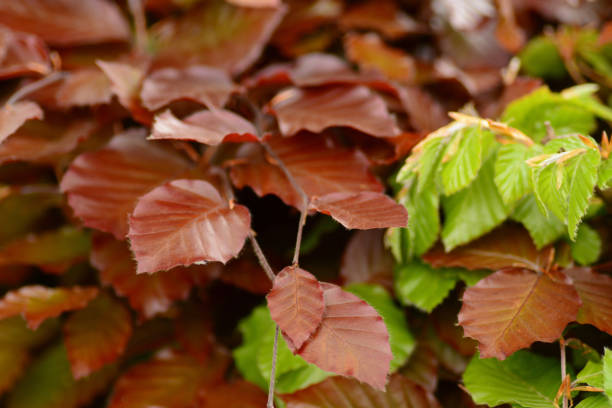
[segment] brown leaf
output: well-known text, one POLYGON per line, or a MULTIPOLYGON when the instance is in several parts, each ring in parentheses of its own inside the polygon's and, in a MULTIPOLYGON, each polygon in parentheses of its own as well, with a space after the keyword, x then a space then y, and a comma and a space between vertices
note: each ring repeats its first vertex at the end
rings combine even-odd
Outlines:
POLYGON ((202 180, 181 179, 170 182, 156 188, 140 198, 130 218, 129 236, 132 250, 138 265, 137 273, 152 272, 169 269, 175 266, 183 265, 187 266, 197 262, 219 261, 224 263, 239 253, 250 230, 250 214, 247 208, 238 204, 232 206, 220 196, 214 185, 202 180))
POLYGON ((114 137, 106 147, 98 151, 81 154, 71 165, 61 181, 60 188, 68 197, 68 202, 77 216, 81 218, 86 226, 112 233, 119 239, 124 238, 128 230, 127 218, 134 208, 139 197, 166 180, 179 176, 189 170, 188 163, 178 154, 163 149, 154 143, 144 140, 144 131, 136 129, 127 131, 114 137))
POLYGON ((311 203, 311 208, 323 213, 329 215, 348 229, 369 229, 399 227, 406 227, 408 220, 408 215, 405 207, 384 194, 376 192, 365 192, 351 193, 339 192, 325 195, 321 197, 315 197, 311 203))
POLYGON ((417 347, 411 355, 406 365, 400 369, 402 375, 425 388, 428 391, 433 393, 437 387, 438 377, 438 362, 434 352, 426 346, 418 345, 417 347))
MULTIPOLYGON (((266 142, 284 164, 300 186, 309 197, 323 196, 330 193, 340 192, 383 191, 382 185, 378 181, 368 170, 368 162, 361 152, 349 150, 329 145, 324 135, 300 134, 290 138, 275 137, 270 139, 266 142)), ((233 183, 239 188, 249 186, 259 195, 274 194, 278 196, 287 204, 298 208, 302 208, 302 202, 299 196, 295 191, 280 168, 273 164, 273 159, 269 158, 270 162, 251 160, 250 163, 233 166, 230 173, 233 183)))
POLYGON ((68 76, 64 79, 57 89, 54 96, 54 103, 60 108, 64 109, 81 106, 91 106, 107 104, 111 102, 113 93, 111 87, 111 83, 107 76, 101 70, 97 68, 85 68, 69 72, 68 76))
POLYGON ((209 145, 217 145, 227 140, 244 141, 258 141, 257 131, 251 122, 240 116, 230 111, 222 109, 215 109, 196 112, 182 120, 178 119, 168 110, 156 116, 152 131, 152 135, 147 139, 152 140, 167 139, 182 140, 190 140, 209 145))
POLYGON ((201 103, 211 109, 224 107, 231 94, 239 89, 225 71, 211 67, 194 65, 180 69, 168 68, 157 70, 148 75, 143 83, 140 95, 144 106, 151 110, 156 110, 176 100, 190 100, 201 103))
POLYGON ((2 144, 9 136, 13 134, 27 121, 31 119, 43 119, 44 114, 39 105, 30 101, 19 101, 12 104, 5 104, 0 110, 0 144, 2 144))
POLYGON ((130 312, 119 302, 105 294, 101 294, 84 308, 73 313, 63 326, 64 340, 74 379, 86 377, 106 365, 115 361, 124 351, 132 332, 132 328, 130 312))
POLYGON ((185 351, 195 357, 201 362, 205 362, 213 350, 215 342, 213 331, 213 323, 209 305, 196 302, 188 302, 182 308, 180 314, 175 321, 175 328, 176 338, 185 351))
POLYGON ((139 94, 148 64, 148 61, 130 61, 132 62, 104 61, 98 60, 95 62, 108 78, 111 83, 111 89, 116 96, 122 106, 132 113, 135 119, 142 123, 149 124, 151 115, 148 111, 146 111, 141 107, 139 94))
POLYGON ((14 31, 0 25, 0 78, 4 79, 26 75, 36 74, 39 75, 46 75, 52 72, 53 68, 49 56, 49 52, 44 42, 38 37, 34 35, 26 33, 14 31))
POLYGON ((219 277, 221 281, 252 293, 262 295, 266 294, 271 290, 272 285, 265 272, 255 259, 248 259, 242 254, 239 258, 229 261, 223 269, 219 277))
POLYGON ((99 272, 100 282, 104 285, 111 286, 117 294, 128 298, 130 306, 146 319, 151 318, 160 313, 166 312, 176 300, 182 300, 187 298, 193 285, 193 278, 190 270, 181 267, 168 271, 160 272, 153 275, 144 274, 136 275, 136 264, 126 242, 116 240, 109 236, 97 236, 94 241, 90 262, 99 272))
POLYGON ((261 408, 265 406, 267 401, 267 396, 260 388, 244 380, 238 380, 231 383, 226 383, 212 387, 205 387, 200 393, 198 408, 261 408))
POLYGON ((323 291, 317 279, 310 273, 296 266, 288 266, 279 272, 274 280, 272 289, 266 298, 272 319, 278 324, 284 335, 290 339, 294 347, 299 349, 304 343, 315 332, 322 320, 325 307, 323 296, 323 291))
POLYGON ((395 88, 398 97, 402 106, 408 115, 410 124, 417 130, 426 133, 432 132, 437 129, 447 124, 450 120, 446 113, 446 109, 431 95, 422 88, 414 86, 405 86, 397 85, 395 88))
POLYGON ((342 14, 339 22, 341 28, 345 30, 352 29, 372 29, 380 32, 386 37, 390 39, 396 39, 404 36, 408 34, 421 33, 425 30, 424 26, 415 21, 409 16, 399 9, 397 3, 393 0, 369 0, 357 4, 342 14))
POLYGON ((506 268, 524 268, 536 271, 545 271, 550 265, 554 249, 550 246, 538 251, 528 233, 525 229, 517 225, 512 224, 501 227, 481 238, 466 245, 459 247, 446 254, 441 243, 422 256, 424 260, 436 268, 457 266, 469 269, 487 269, 496 270, 506 268))
POLYGON ((393 287, 393 271, 394 261, 392 255, 386 249, 383 244, 384 230, 368 230, 366 231, 357 231, 351 237, 342 257, 342 261, 340 269, 340 276, 343 278, 344 284, 359 283, 378 283, 389 289, 393 287))
POLYGON ((338 286, 327 283, 321 283, 325 302, 325 309, 322 321, 318 329, 310 339, 298 350, 298 354, 307 361, 316 365, 324 370, 347 376, 351 376, 370 385, 379 390, 384 390, 392 357, 387 329, 381 317, 376 310, 353 294, 344 291, 338 286))
POLYGON ((589 268, 580 268, 576 267, 563 270, 572 280, 575 288, 582 302, 582 306, 578 313, 577 322, 585 324, 591 324, 599 329, 612 335, 612 277, 594 272, 589 268))
POLYGON ((397 374, 392 376, 385 391, 374 389, 353 379, 340 377, 331 377, 322 382, 291 394, 282 396, 288 408, 313 408, 322 407, 345 408, 426 408, 440 407, 433 396, 422 387, 401 375, 397 374))
POLYGON ((304 89, 292 88, 277 94, 270 103, 271 108, 278 118, 279 127, 284 136, 292 135, 301 130, 307 130, 315 133, 319 133, 328 127, 337 126, 348 126, 377 137, 388 137, 397 136, 400 132, 392 115, 388 112, 384 100, 364 86, 337 86, 321 89, 304 89))
POLYGON ((459 324, 465 329, 465 335, 479 341, 481 358, 496 357, 502 360, 515 351, 530 346, 534 341, 551 342, 557 340, 567 324, 575 319, 581 303, 577 292, 565 276, 560 276, 558 280, 553 280, 546 275, 534 273, 523 268, 497 271, 466 290, 463 297, 463 306, 459 314, 459 324))
POLYGON ((220 0, 214 0, 193 8, 178 18, 170 17, 161 20, 151 28, 151 37, 158 47, 154 65, 158 67, 193 65, 197 64, 206 65, 224 70, 233 75, 241 73, 257 60, 264 46, 285 13, 286 9, 283 5, 276 8, 251 8, 237 7, 220 0))
POLYGON ((6 293, 0 302, 0 319, 4 319, 16 315, 22 315, 28 323, 28 328, 35 329, 47 318, 59 316, 62 312, 80 309, 86 306, 98 293, 98 288, 92 287, 52 288, 36 285, 32 286, 23 286, 17 290, 6 293))
POLYGON ((111 41, 128 41, 130 37, 130 31, 128 23, 120 11, 116 4, 103 0, 55 0, 51 1, 41 0, 25 0, 16 2, 9 0, 0 1, 0 23, 15 29, 29 32, 38 35, 49 44, 62 46, 73 45, 93 44, 111 41))

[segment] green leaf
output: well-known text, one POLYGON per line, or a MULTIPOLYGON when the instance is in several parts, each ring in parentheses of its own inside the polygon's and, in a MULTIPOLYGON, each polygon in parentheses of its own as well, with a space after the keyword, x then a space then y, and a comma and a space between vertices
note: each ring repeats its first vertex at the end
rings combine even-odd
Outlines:
POLYGON ((568 76, 565 65, 554 42, 549 37, 540 36, 531 40, 520 53, 521 66, 527 75, 547 79, 562 79, 568 76))
POLYGON ((530 149, 522 143, 513 143, 503 145, 499 148, 495 165, 495 183, 503 200, 506 205, 510 205, 522 197, 529 192, 531 188, 530 181, 530 170, 525 161, 531 157, 530 149))
POLYGON ((488 232, 504 221, 508 214, 508 210, 501 199, 494 182, 494 172, 495 154, 491 154, 483 164, 475 180, 465 189, 448 197, 443 198, 442 202, 446 217, 446 221, 442 230, 442 240, 447 251, 449 251, 457 246, 468 242, 488 232))
POLYGON ((454 287, 459 278, 457 269, 453 268, 447 268, 435 269, 428 265, 419 261, 415 261, 411 263, 398 266, 395 271, 394 286, 398 300, 406 305, 413 305, 420 309, 429 313, 446 298, 449 293, 454 287))
POLYGON ((30 194, 14 194, 0 200, 0 226, 0 245, 3 245, 14 239, 32 232, 50 209, 61 206, 62 198, 60 194, 46 193, 32 193, 30 194))
POLYGON ((593 190, 597 181, 597 173, 601 158, 599 152, 591 149, 584 153, 569 160, 565 166, 564 177, 564 188, 567 182, 567 193, 569 196, 567 222, 570 239, 575 240, 578 226, 586 212, 589 205, 589 201, 593 194, 593 190))
POLYGON ((612 157, 604 160, 599 169, 598 180, 598 187, 601 189, 606 189, 612 186, 612 157))
POLYGON ((464 188, 470 184, 476 176, 481 166, 482 162, 483 130, 479 127, 472 126, 457 131, 453 136, 444 153, 441 174, 442 185, 446 195, 452 194, 464 188))
POLYGON ((241 346, 237 348, 233 351, 233 356, 237 367, 245 379, 257 385, 263 389, 267 388, 267 381, 258 369, 257 358, 260 346, 262 334, 266 334, 260 326, 261 323, 266 323, 266 314, 270 315, 266 308, 260 307, 254 309, 250 315, 239 323, 238 328, 243 337, 241 346))
POLYGON ((514 101, 508 106, 502 116, 502 121, 520 130, 537 142, 541 141, 547 134, 546 123, 548 121, 557 136, 575 133, 588 134, 596 129, 596 122, 593 113, 583 107, 579 106, 564 98, 560 94, 552 93, 547 87, 542 87, 525 96, 514 101))
POLYGON ((602 242, 598 233, 587 224, 581 224, 578 229, 575 241, 570 242, 572 258, 581 265, 590 265, 597 261, 601 254, 602 246, 602 242))
POLYGON ((553 161, 546 164, 541 165, 532 169, 532 184, 538 205, 543 214, 548 216, 550 210, 557 218, 566 222, 567 206, 566 196, 561 189, 564 180, 558 180, 558 177, 563 177, 563 173, 558 173, 557 164, 553 161))
POLYGON ((432 188, 432 183, 435 187, 435 176, 441 163, 442 157, 442 153, 448 142, 448 138, 435 138, 428 141, 424 144, 422 153, 418 159, 417 169, 418 177, 418 186, 417 188, 418 192, 422 192, 425 187, 432 188))
POLYGON ((538 205, 534 194, 529 194, 521 199, 517 204, 510 218, 523 224, 528 231, 536 246, 539 249, 555 241, 561 237, 566 229, 564 225, 553 213, 546 216, 538 209, 538 205))
POLYGON ((603 363, 589 360, 586 364, 584 368, 578 373, 576 378, 576 382, 579 383, 587 384, 594 387, 603 388, 603 363))
POLYGON ((593 395, 586 398, 578 404, 574 408, 612 408, 612 402, 604 395, 598 394, 600 395, 593 395))
POLYGON ((555 396, 560 385, 560 365, 557 359, 544 357, 524 350, 519 350, 501 362, 495 358, 480 359, 478 355, 474 356, 468 365, 463 376, 465 386, 477 404, 487 404, 491 406, 495 406, 507 403, 517 404, 528 408, 552 408, 555 396))
POLYGON ((381 285, 365 284, 352 284, 343 289, 354 294, 366 302, 375 309, 381 315, 390 335, 389 341, 391 349, 393 355, 393 359, 390 364, 390 372, 394 372, 405 363, 414 350, 417 342, 408 327, 404 313, 394 302, 393 299, 385 289, 381 285))
POLYGON ((611 401, 612 399, 612 351, 606 347, 603 358, 603 386, 604 392, 611 401))

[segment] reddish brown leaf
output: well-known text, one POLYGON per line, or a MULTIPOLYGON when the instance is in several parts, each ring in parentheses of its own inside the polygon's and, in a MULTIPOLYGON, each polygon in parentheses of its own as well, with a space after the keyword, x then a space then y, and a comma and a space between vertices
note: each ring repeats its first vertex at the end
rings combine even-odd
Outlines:
POLYGON ((105 104, 109 104, 112 99, 111 83, 107 76, 99 68, 86 68, 72 71, 68 75, 58 87, 55 93, 53 102, 60 108, 70 108, 78 106, 89 106, 105 104))
POLYGON ((438 377, 438 362, 434 352, 426 346, 419 345, 411 355, 406 365, 400 369, 402 375, 420 385, 428 391, 433 393, 437 387, 438 377))
POLYGON ((290 339, 294 347, 299 349, 304 343, 315 332, 322 320, 325 307, 323 296, 323 291, 317 279, 310 273, 296 266, 288 266, 279 272, 275 277, 272 289, 266 298, 272 319, 278 324, 284 335, 290 339))
POLYGON ((52 288, 37 286, 24 286, 17 290, 8 292, 0 302, 0 319, 18 315, 23 316, 27 322, 29 328, 36 329, 42 322, 48 318, 59 316, 62 312, 80 309, 86 306, 98 293, 98 289, 93 287, 52 288))
POLYGON ((237 6, 248 7, 260 8, 277 7, 282 4, 281 0, 227 0, 227 2, 237 6))
POLYGON ((66 322, 63 328, 65 345, 73 376, 76 379, 86 377, 106 365, 115 361, 124 351, 132 332, 131 316, 128 310, 119 302, 104 294, 100 294, 97 298, 92 301, 84 308, 73 313, 66 322))
POLYGON ((197 112, 182 120, 178 119, 168 110, 156 116, 151 135, 148 140, 168 139, 183 140, 190 140, 209 145, 217 145, 228 140, 251 141, 257 141, 257 132, 254 126, 244 118, 230 111, 221 109, 216 109, 197 112))
POLYGON ((331 377, 322 382, 289 395, 285 395, 281 398, 286 402, 288 408, 313 408, 322 407, 345 408, 419 408, 440 407, 435 398, 422 387, 401 375, 397 374, 392 376, 385 391, 374 389, 353 379, 338 377, 331 377))
POLYGON ((353 234, 344 252, 340 269, 340 276, 343 278, 344 284, 359 283, 378 283, 389 289, 393 287, 393 271, 394 261, 392 255, 386 249, 383 244, 384 230, 371 230, 367 231, 358 231, 353 234))
POLYGON ((168 310, 174 301, 187 298, 193 285, 193 280, 189 270, 182 268, 177 268, 152 275, 136 275, 136 265, 126 242, 117 240, 107 237, 98 236, 94 241, 93 249, 91 255, 91 264, 99 271, 101 283, 112 287, 117 294, 128 298, 131 307, 146 318, 151 318, 157 314, 168 310))
POLYGON ((150 123, 150 113, 144 111, 140 104, 139 95, 140 88, 145 75, 147 62, 139 61, 127 63, 121 62, 101 61, 99 60, 95 62, 108 78, 111 83, 111 89, 116 96, 122 106, 131 112, 135 119, 146 124, 150 123))
POLYGON ((415 86, 405 87, 397 85, 395 89, 402 106, 409 116, 410 124, 417 130, 426 133, 431 132, 443 126, 449 122, 449 118, 444 107, 428 93, 421 88, 415 86))
POLYGON ((16 2, 9 0, 2 0, 0 4, 0 23, 15 29, 29 32, 39 35, 47 42, 54 45, 73 45, 92 44, 109 41, 127 41, 130 37, 129 26, 116 4, 103 0, 91 0, 87 1, 75 0, 25 0, 16 2))
POLYGON ((251 65, 259 56, 264 46, 286 11, 284 6, 273 8, 249 8, 237 7, 220 0, 214 0, 193 8, 178 18, 169 17, 160 21, 151 28, 151 35, 158 48, 155 61, 155 66, 180 66, 201 64, 218 68, 233 74, 239 74, 251 65))
POLYGON ((17 32, 4 27, 0 26, 0 78, 4 79, 18 76, 34 74, 45 75, 50 74, 53 68, 50 61, 49 54, 44 42, 38 37, 27 33, 17 32))
MULTIPOLYGON (((267 143, 280 159, 308 196, 315 197, 337 192, 383 191, 382 186, 374 176, 369 173, 367 160, 359 151, 352 151, 328 145, 325 137, 321 135, 302 134, 289 138, 276 137, 269 139, 267 143)), ((272 163, 264 162, 253 162, 232 167, 231 176, 233 183, 239 188, 249 185, 258 195, 274 194, 280 197, 286 204, 301 208, 302 202, 299 196, 291 186, 280 168, 275 165, 273 158, 267 158, 272 163)))
POLYGON ((553 248, 547 247, 538 251, 526 230, 517 225, 506 225, 497 229, 483 237, 466 245, 457 248, 450 252, 446 253, 440 244, 435 247, 423 256, 424 260, 436 268, 457 266, 469 269, 487 269, 496 270, 506 268, 526 268, 535 271, 544 271, 550 266, 553 248))
POLYGON ((408 15, 401 11, 394 0, 369 0, 355 5, 343 14, 340 19, 340 27, 346 30, 355 28, 360 29, 373 29, 378 31, 386 37, 390 39, 395 39, 411 33, 416 33, 423 32, 425 27, 412 19, 408 15))
POLYGON ((329 215, 348 229, 369 229, 399 227, 406 227, 408 220, 408 215, 405 207, 384 194, 376 192, 366 192, 353 193, 337 192, 314 198, 311 203, 311 207, 318 211, 329 215))
POLYGON ((120 377, 116 384, 108 406, 110 408, 164 407, 181 408, 195 407, 200 390, 222 383, 222 379, 230 359, 223 352, 216 352, 203 364, 190 356, 169 350, 162 350, 152 360, 135 365, 120 377))
POLYGON ((213 332, 213 323, 211 314, 209 309, 209 305, 194 302, 190 302, 183 306, 179 316, 175 321, 175 327, 176 337, 182 347, 189 353, 198 359, 203 362, 208 358, 214 348, 215 340, 213 332))
POLYGON ((42 119, 44 114, 40 106, 33 102, 27 101, 20 101, 12 104, 5 104, 0 110, 0 144, 8 137, 17 131, 27 120, 34 119, 42 119))
POLYGON ((81 155, 73 162, 64 176, 60 185, 61 190, 68 194, 68 201, 77 216, 81 218, 86 226, 112 233, 121 240, 128 231, 127 218, 134 208, 139 197, 164 181, 181 175, 189 169, 188 163, 177 154, 163 149, 154 143, 143 140, 144 132, 140 130, 131 130, 116 136, 105 148, 98 151, 85 153, 81 155))
POLYGON ((354 295, 344 291, 338 286, 327 283, 320 283, 324 293, 325 309, 322 321, 318 329, 310 339, 298 350, 298 354, 307 361, 316 365, 324 370, 347 376, 352 376, 380 390, 384 390, 392 357, 387 329, 382 319, 375 309, 354 295))
POLYGON ((362 35, 351 33, 344 38, 344 45, 348 58, 359 65, 362 70, 375 70, 384 74, 386 78, 403 82, 411 82, 415 79, 416 71, 415 61, 409 55, 402 51, 388 46, 381 40, 379 36, 373 33, 362 35))
POLYGON ((612 335, 612 277, 594 272, 589 268, 570 268, 563 271, 572 279, 575 288, 582 301, 582 306, 578 313, 577 322, 585 324, 591 324, 599 329, 612 335))
POLYGON ((221 281, 235 286, 249 292, 262 295, 267 293, 271 290, 272 285, 265 272, 255 260, 246 258, 242 256, 229 262, 223 269, 219 277, 221 281))
POLYGON ((546 275, 534 273, 525 269, 499 270, 465 291, 463 298, 463 306, 459 314, 459 324, 465 329, 465 335, 479 341, 480 356, 484 358, 495 357, 502 360, 515 351, 530 346, 534 341, 551 342, 559 338, 567 324, 575 319, 580 306, 580 299, 570 280, 563 275, 557 280, 553 280, 546 275))
POLYGON ((241 205, 231 204, 223 199, 213 185, 203 180, 182 179, 173 181, 156 188, 140 198, 130 218, 130 228, 129 235, 131 246, 138 264, 137 273, 152 272, 169 269, 175 266, 183 265, 187 266, 197 262, 219 261, 224 263, 239 253, 250 230, 250 214, 247 208, 241 205))
POLYGON ((321 89, 304 89, 292 88, 277 94, 271 102, 271 108, 277 116, 281 132, 285 135, 292 135, 301 130, 307 130, 315 133, 319 133, 328 127, 337 126, 347 126, 378 137, 388 137, 397 136, 400 132, 393 117, 387 110, 384 100, 364 86, 337 86, 321 89))
POLYGON ((198 408, 261 408, 266 406, 267 398, 266 394, 258 387, 250 383, 243 380, 239 380, 231 383, 226 383, 212 387, 206 387, 201 391, 199 401, 198 408))
POLYGON ((144 80, 140 96, 145 107, 151 110, 156 110, 176 100, 190 100, 204 104, 210 109, 224 107, 230 95, 238 89, 226 72, 215 68, 204 66, 190 66, 182 69, 168 68, 155 71, 144 80))

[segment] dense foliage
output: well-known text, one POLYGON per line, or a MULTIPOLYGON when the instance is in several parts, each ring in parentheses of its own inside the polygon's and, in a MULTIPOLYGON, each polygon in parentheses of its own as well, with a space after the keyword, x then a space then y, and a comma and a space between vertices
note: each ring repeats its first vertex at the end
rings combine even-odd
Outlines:
POLYGON ((612 141, 612 9, 608 0, 429 0, 313 0, 0 0, 0 405, 10 408, 144 408, 267 407, 401 408, 498 406, 612 408, 612 141))

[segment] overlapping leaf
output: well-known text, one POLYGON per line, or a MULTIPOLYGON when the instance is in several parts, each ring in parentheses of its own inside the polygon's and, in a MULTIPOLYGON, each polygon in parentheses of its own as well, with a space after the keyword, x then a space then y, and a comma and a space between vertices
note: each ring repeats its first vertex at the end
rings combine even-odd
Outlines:
MULTIPOLYGON (((50 87, 49 95, 46 100, 44 96, 40 102, 45 106, 56 107, 60 109, 65 109, 75 107, 85 107, 109 104, 112 100, 113 92, 111 88, 111 83, 106 74, 96 67, 94 68, 86 68, 70 71, 61 83, 56 87, 50 87)), ((41 92, 45 95, 45 89, 41 92)))
POLYGON ((565 226, 555 215, 551 213, 544 217, 538 206, 537 200, 533 194, 529 194, 522 199, 517 203, 513 213, 511 215, 512 219, 522 223, 528 231, 536 246, 539 249, 555 241, 560 238, 565 230, 565 226))
POLYGON ((505 204, 510 205, 522 197, 530 191, 529 176, 529 168, 526 161, 530 156, 530 152, 527 146, 521 143, 511 143, 500 146, 495 164, 495 183, 505 204))
POLYGON ((370 229, 396 227, 405 227, 408 221, 408 215, 405 207, 397 203, 389 197, 384 194, 375 192, 367 192, 351 193, 339 192, 325 195, 321 197, 316 197, 312 200, 311 207, 322 213, 328 214, 347 228, 352 229, 370 229))
POLYGON ((170 182, 156 188, 140 198, 130 218, 130 228, 129 235, 131 246, 138 264, 137 272, 155 272, 181 265, 188 266, 197 262, 219 261, 224 263, 239 253, 250 230, 250 213, 246 207, 239 205, 231 205, 223 199, 213 185, 203 180, 180 179, 170 182))
POLYGON ((517 350, 527 347, 535 341, 551 342, 558 339, 567 324, 575 319, 581 304, 580 299, 570 280, 561 274, 554 280, 544 274, 537 274, 524 269, 510 269, 496 272, 465 291, 463 298, 463 306, 459 315, 459 323, 464 329, 466 335, 479 341, 480 356, 504 359, 517 350))
POLYGON ((389 366, 392 356, 389 344, 389 335, 384 323, 376 310, 354 295, 344 291, 338 286, 323 282, 321 286, 324 292, 325 310, 321 324, 313 336, 298 350, 298 354, 306 360, 325 370, 339 374, 354 377, 382 391, 386 383, 389 366))
POLYGON ((280 271, 275 277, 272 289, 267 296, 268 305, 272 318, 297 349, 301 348, 302 344, 312 335, 321 323, 325 307, 323 296, 323 291, 317 279, 308 272, 296 266, 289 266, 280 271))
POLYGON ((582 302, 582 306, 578 313, 577 319, 579 323, 591 324, 603 331, 612 334, 612 298, 609 293, 612 293, 612 279, 610 276, 594 272, 589 268, 577 268, 563 270, 573 280, 573 285, 578 293, 582 302))
POLYGON ((31 286, 24 286, 19 289, 6 293, 0 302, 0 319, 18 315, 22 315, 27 322, 29 328, 35 329, 45 320, 49 318, 58 316, 63 312, 71 310, 77 310, 86 306, 98 294, 98 289, 93 287, 52 288, 36 285, 31 286))
POLYGON ((76 379, 86 377, 109 363, 114 362, 124 351, 132 332, 131 317, 129 311, 119 302, 104 294, 100 294, 97 298, 92 301, 84 308, 73 313, 66 322, 63 328, 65 345, 73 376, 76 379))
POLYGON ((21 32, 13 31, 5 27, 0 27, 0 42, 2 45, 2 56, 0 59, 0 78, 4 79, 24 75, 38 74, 39 75, 48 75, 52 70, 49 52, 43 41, 37 36, 30 34, 21 32))
POLYGON ((441 181, 446 195, 451 195, 461 190, 469 185, 476 177, 481 167, 483 159, 483 145, 487 146, 483 138, 491 136, 488 134, 484 134, 483 130, 477 127, 469 127, 461 129, 457 132, 449 143, 442 158, 441 173, 441 181))
POLYGON ((372 230, 370 231, 358 231, 353 234, 346 247, 342 259, 342 263, 340 269, 340 275, 346 284, 357 283, 378 283, 388 288, 392 282, 393 268, 393 259, 391 255, 385 248, 383 244, 383 230, 372 230))
POLYGON ((83 219, 85 225, 112 233, 119 239, 124 238, 128 230, 128 214, 132 212, 139 197, 166 180, 181 175, 189 169, 187 162, 177 154, 163 149, 143 139, 143 132, 135 130, 117 135, 106 147, 98 151, 81 154, 71 165, 60 183, 61 190, 67 194, 69 203, 76 215, 83 219))
POLYGON ((188 140, 199 142, 208 145, 217 145, 226 140, 253 141, 257 141, 257 132, 253 124, 242 117, 230 111, 221 109, 217 109, 209 111, 202 111, 194 113, 182 120, 175 117, 170 111, 166 111, 156 117, 149 140, 165 139, 188 140))
POLYGON ((389 113, 383 99, 364 86, 338 86, 321 89, 307 89, 291 88, 276 95, 271 102, 271 108, 277 116, 281 132, 285 135, 292 135, 301 130, 306 130, 318 133, 329 127, 336 126, 348 126, 374 136, 383 137, 397 136, 399 131, 394 119, 389 113))
POLYGON ((409 16, 399 9, 398 4, 392 0, 370 0, 355 5, 342 14, 340 21, 340 26, 345 29, 373 29, 380 32, 386 37, 390 39, 397 39, 408 34, 422 31, 423 27, 413 20, 409 16))
POLYGON ((43 112, 39 105, 30 101, 22 101, 11 104, 5 104, 0 110, 0 144, 8 137, 17 131, 27 120, 34 119, 43 119, 43 112))

